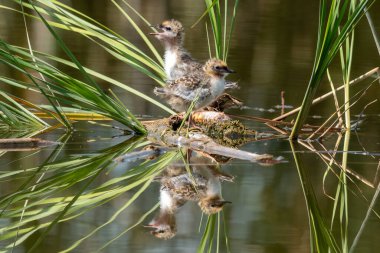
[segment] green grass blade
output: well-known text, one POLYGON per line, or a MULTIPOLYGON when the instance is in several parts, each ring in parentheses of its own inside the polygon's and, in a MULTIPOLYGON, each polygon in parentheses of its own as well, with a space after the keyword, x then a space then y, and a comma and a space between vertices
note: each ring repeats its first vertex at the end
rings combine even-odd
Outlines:
POLYGON ((197 250, 198 253, 203 253, 206 251, 206 247, 208 244, 208 250, 209 252, 212 248, 214 236, 216 220, 216 214, 211 214, 213 215, 209 215, 207 220, 206 225, 204 229, 204 232, 197 250))
POLYGON ((8 107, 10 108, 14 108, 12 114, 8 116, 8 119, 13 121, 12 125, 18 125, 18 128, 25 128, 25 125, 38 127, 48 127, 49 125, 44 121, 40 119, 21 105, 15 101, 12 97, 8 95, 4 92, 0 91, 0 96, 1 96, 10 103, 8 104, 3 104, 2 107, 4 108, 8 107))
POLYGON ((313 69, 307 89, 302 102, 301 109, 298 114, 292 131, 290 137, 292 139, 296 138, 308 115, 311 105, 312 99, 313 99, 321 81, 329 65, 336 55, 345 40, 360 20, 364 14, 364 10, 372 5, 376 0, 364 0, 359 3, 352 12, 352 15, 348 16, 345 22, 343 22, 343 18, 347 16, 346 12, 348 8, 349 1, 347 0, 340 5, 340 1, 332 1, 331 5, 329 5, 330 9, 328 16, 327 13, 327 6, 324 0, 321 0, 320 5, 320 19, 319 26, 324 25, 323 28, 319 27, 318 34, 318 42, 316 55, 315 57, 313 69), (339 26, 343 26, 339 34, 338 32, 339 26))
MULTIPOLYGON (((34 56, 36 63, 30 63, 30 61, 19 58, 14 63, 14 57, 1 58, 1 50, 0 52, 0 60, 1 60, 25 74, 25 75, 30 76, 28 72, 22 69, 32 69, 41 73, 52 81, 48 81, 34 77, 33 78, 34 83, 41 82, 48 86, 49 90, 40 86, 40 90, 49 100, 50 96, 47 91, 53 91, 55 99, 59 99, 61 102, 80 109, 86 108, 86 109, 113 119, 120 122, 130 128, 137 133, 145 133, 146 131, 142 125, 134 116, 120 101, 113 99, 102 91, 86 83, 82 82, 67 75, 56 68, 34 56)), ((27 51, 12 47, 9 47, 12 52, 24 56, 22 57, 30 58, 32 57, 27 51)), ((70 63, 73 67, 78 68, 78 66, 74 63, 70 63)), ((17 84, 22 86, 23 82, 17 84)))
POLYGON ((192 29, 193 28, 208 14, 209 14, 210 11, 219 0, 213 0, 212 4, 209 6, 207 8, 203 14, 198 18, 190 28, 192 29))
MULTIPOLYGON (((124 55, 129 57, 140 66, 139 70, 144 69, 147 71, 153 70, 150 75, 156 75, 155 80, 162 80, 164 78, 165 74, 161 64, 156 62, 148 56, 141 50, 127 40, 103 25, 97 22, 84 14, 77 11, 62 3, 55 1, 48 1, 38 0, 42 7, 32 6, 23 2, 24 6, 30 9, 36 8, 41 14, 47 15, 54 17, 55 21, 46 20, 51 26, 77 33, 81 35, 89 36, 99 41, 104 46, 110 49, 115 53, 123 52, 124 55), (50 7, 53 10, 49 10, 50 7)), ((0 4, 1 9, 2 8, 18 12, 20 12, 16 10, 0 4)), ((28 16, 40 20, 42 19, 38 16, 28 15, 28 16)), ((19 0, 12 0, 17 2, 19 0)))
POLYGON ((111 0, 112 2, 117 8, 124 16, 130 23, 137 32, 139 35, 143 40, 154 55, 160 64, 163 65, 164 63, 162 58, 155 47, 153 45, 150 41, 145 34, 133 20, 122 8, 122 7, 113 0, 111 0))
MULTIPOLYGON (((239 5, 239 0, 235 0, 235 2, 231 19, 229 33, 227 39, 225 36, 225 40, 228 40, 227 44, 224 49, 224 61, 226 61, 226 63, 228 58, 229 52, 229 51, 232 35, 235 25, 237 11, 238 3, 239 5)), ((225 14, 226 16, 228 15, 226 14, 225 14)), ((226 24, 225 25, 226 27, 226 24)))
MULTIPOLYGON (((0 47, 2 47, 6 50, 0 50, 0 57, 2 56, 8 60, 9 65, 24 73, 33 83, 41 92, 48 100, 53 107, 55 112, 56 112, 59 117, 58 120, 68 128, 71 129, 71 123, 64 117, 60 111, 56 106, 54 103, 53 99, 50 98, 44 90, 39 84, 33 76, 27 71, 25 69, 22 65, 22 60, 15 57, 9 52, 12 48, 12 46, 8 45, 8 44, 1 40, 0 41, 0 47)), ((4 63, 4 60, 0 60, 3 61, 4 63)))
MULTIPOLYGON (((24 9, 24 5, 23 7, 22 1, 20 1, 20 5, 22 13, 24 26, 25 28, 25 32, 28 45, 29 52, 32 57, 33 57, 33 61, 35 61, 32 48, 31 42, 29 36, 28 28, 26 19, 26 15, 24 9)), ((62 119, 63 123, 64 123, 68 126, 71 127, 69 121, 64 114, 60 115, 58 115, 64 117, 64 119, 62 119)), ((60 110, 61 111, 60 105, 58 101, 56 100, 54 100, 60 110)), ((41 78, 44 79, 44 77, 45 76, 41 75, 41 78)), ((53 95, 51 91, 50 93, 54 98, 54 93, 53 95)))
MULTIPOLYGON (((161 108, 171 114, 175 114, 176 113, 161 103, 142 93, 116 80, 88 68, 84 67, 87 73, 94 76, 95 77, 112 84, 129 92, 135 95, 140 97, 145 100, 161 108)), ((41 53, 42 52, 34 52, 37 54, 45 57, 56 62, 75 68, 77 67, 71 62, 55 56, 41 53)))

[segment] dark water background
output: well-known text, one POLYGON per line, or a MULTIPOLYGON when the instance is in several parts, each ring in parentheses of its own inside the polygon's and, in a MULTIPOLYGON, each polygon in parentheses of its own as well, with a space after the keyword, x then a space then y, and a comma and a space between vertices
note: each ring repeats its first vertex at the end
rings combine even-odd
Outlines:
MULTIPOLYGON (((231 113, 271 118, 278 116, 281 112, 276 106, 281 103, 280 92, 285 91, 286 105, 297 107, 301 103, 311 71, 317 37, 318 1, 258 1, 242 0, 239 5, 235 30, 232 38, 228 64, 238 72, 231 80, 239 80, 240 90, 232 91, 233 95, 244 101, 249 108, 244 110, 232 110, 231 113)), ((268 167, 236 160, 222 166, 222 169, 235 176, 235 183, 223 183, 223 197, 234 202, 223 210, 232 252, 310 252, 310 234, 305 201, 289 144, 285 139, 247 144, 241 149, 283 157, 289 162, 268 167)), ((195 204, 186 204, 177 215, 178 234, 173 240, 161 241, 151 236, 141 225, 133 229, 120 239, 111 244, 104 252, 195 252, 201 237, 198 227, 202 213, 195 204)), ((129 2, 152 23, 160 23, 163 19, 174 18, 183 22, 187 32, 185 45, 195 58, 205 60, 209 57, 205 29, 202 23, 193 29, 189 28, 205 10, 203 1, 184 0, 180 1, 147 0, 129 2)), ((80 36, 63 32, 62 37, 83 65, 97 70, 152 97, 155 82, 113 58, 95 44, 80 36)), ((121 205, 131 197, 128 193, 73 220, 56 226, 37 252, 58 252, 110 218, 121 205)), ((349 155, 349 167, 372 181, 375 175, 379 160, 380 144, 380 120, 379 101, 366 109, 364 122, 357 133, 352 134, 350 148, 353 152, 365 150, 376 153, 374 157, 353 154, 349 155)), ((83 243, 75 252, 95 252, 98 247, 135 222, 158 201, 158 184, 153 183, 143 195, 114 222, 83 243)), ((120 131, 79 122, 59 158, 64 159, 70 155, 85 154, 109 147, 123 141, 128 137, 112 138, 120 131)), ((110 1, 93 1, 77 0, 72 2, 72 6, 110 27, 140 47, 145 47, 130 25, 110 1)), ((379 65, 379 58, 368 24, 364 20, 359 25, 356 33, 352 77, 358 76, 379 65)), ((319 204, 326 220, 330 219, 333 202, 323 194, 323 175, 327 166, 317 155, 297 146, 313 184, 319 204)), ((27 46, 21 16, 12 12, 0 10, 0 37, 10 43, 27 46)), ((52 149, 48 148, 27 159, 29 152, 10 152, 0 157, 1 171, 37 166, 48 156, 52 149)), ((106 83, 100 83, 106 88, 111 87, 119 97, 133 113, 147 117, 162 117, 167 115, 164 111, 139 98, 106 83)), ((54 39, 40 22, 33 21, 28 24, 33 48, 55 55, 63 56, 54 39)), ((378 252, 379 246, 380 220, 372 214, 355 252, 378 252)), ((349 197, 349 241, 355 237, 369 204, 351 193, 349 197)), ((335 110, 331 99, 313 108, 309 122, 318 124, 335 110)), ((379 84, 370 88, 364 98, 352 108, 352 115, 358 115, 369 102, 380 98, 379 84)), ((2 182, 0 188, 1 195, 13 192, 22 181, 15 179, 14 181, 2 182)), ((380 31, 380 6, 378 2, 371 9, 377 31, 380 31)), ((333 80, 337 85, 342 83, 339 64, 335 64, 331 69, 333 80)), ((63 134, 64 130, 57 130, 40 136, 45 139, 56 140, 63 134)), ((363 194, 371 199, 374 191, 360 182, 356 182, 363 194)), ((250 121, 244 123, 261 131, 269 131, 264 125, 250 121)), ((331 90, 326 79, 318 90, 319 95, 331 90)), ((332 150, 336 136, 330 136, 323 144, 332 150)), ((0 65, 0 70, 4 76, 15 76, 14 72, 0 65)), ((33 239, 20 246, 15 252, 26 252, 33 239)), ((325 187, 334 193, 335 180, 328 180, 325 187)), ((99 182, 120 173, 121 168, 107 175, 103 175, 99 182)), ((36 103, 43 102, 37 97, 27 97, 36 103)), ((364 87, 360 84, 352 90, 353 94, 364 87)), ((221 252, 226 252, 225 245, 221 242, 221 252)), ((379 203, 373 209, 380 210, 379 203)))

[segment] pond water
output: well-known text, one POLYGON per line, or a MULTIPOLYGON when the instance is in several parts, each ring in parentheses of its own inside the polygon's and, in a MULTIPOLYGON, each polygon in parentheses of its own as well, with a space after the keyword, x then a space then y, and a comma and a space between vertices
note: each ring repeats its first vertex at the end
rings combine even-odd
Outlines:
MULTIPOLYGON (((330 231, 339 249, 355 245, 351 252, 377 252, 380 247, 378 236, 380 229, 380 202, 372 205, 378 181, 380 146, 380 120, 379 101, 364 108, 369 103, 380 98, 379 86, 376 82, 352 108, 354 122, 360 121, 360 125, 351 135, 347 166, 351 172, 347 181, 340 184, 336 175, 341 172, 337 167, 325 177, 329 162, 322 157, 332 155, 339 134, 331 134, 321 143, 307 143, 291 145, 285 138, 250 142, 238 148, 251 152, 283 157, 281 163, 268 165, 234 159, 220 164, 222 172, 234 177, 233 182, 225 181, 214 175, 210 176, 221 188, 223 199, 233 203, 224 205, 223 211, 209 219, 210 225, 206 226, 208 216, 203 214, 196 200, 186 200, 186 204, 173 211, 170 219, 175 219, 176 229, 175 237, 164 241, 151 235, 152 228, 143 227, 157 220, 161 210, 156 206, 162 193, 162 178, 174 178, 161 173, 168 165, 180 167, 183 176, 190 168, 195 175, 197 166, 207 165, 208 170, 218 167, 210 157, 194 162, 190 157, 202 157, 199 153, 187 156, 174 149, 151 161, 134 159, 119 164, 111 163, 117 156, 141 150, 149 143, 146 139, 123 135, 122 131, 109 127, 121 125, 110 121, 91 123, 82 121, 75 123, 75 131, 66 135, 64 128, 36 136, 45 140, 60 141, 60 145, 32 151, 2 152, 0 161, 1 167, 0 201, 2 210, 0 221, 0 248, 8 252, 18 237, 22 242, 14 247, 13 252, 60 252, 73 246, 73 252, 201 252, 204 232, 214 231, 213 252, 310 252, 314 242, 313 223, 319 236, 320 252, 324 252, 322 234, 330 231), (336 196, 337 185, 346 185, 347 198, 345 202, 338 202, 337 214, 332 225, 334 203, 330 196, 336 196), (347 204, 348 222, 340 224, 339 205, 347 204), (64 221, 51 223, 63 213, 68 207, 64 221), (190 159, 190 166, 185 166, 182 159, 190 159), (30 222, 20 225, 19 220, 26 220, 31 217, 30 222), (321 152, 313 152, 306 144, 321 152), (314 222, 310 222, 308 212, 312 215, 314 222), (27 234, 37 228, 36 233, 27 234)), ((241 88, 230 93, 244 102, 246 108, 229 110, 230 114, 272 118, 281 114, 281 91, 285 91, 285 104, 292 108, 300 105, 309 80, 315 50, 318 9, 318 1, 256 1, 242 0, 239 4, 235 31, 232 38, 228 65, 239 72, 230 80, 238 80, 241 88)), ((172 17, 181 20, 187 31, 185 46, 195 58, 204 60, 209 57, 205 29, 201 21, 194 29, 189 28, 205 10, 203 1, 199 1, 135 0, 129 2, 153 24, 172 17)), ((69 33, 62 33, 62 37, 84 66, 91 67, 153 97, 154 81, 114 58, 85 38, 69 33)), ((108 26, 143 49, 143 44, 130 25, 110 1, 94 1, 76 0, 71 2, 74 7, 108 26)), ((379 57, 367 22, 361 22, 356 33, 352 78, 379 66, 379 57)), ((144 100, 110 84, 100 82, 104 88, 111 88, 133 113, 146 120, 168 116, 166 112, 144 100)), ((0 37, 7 42, 22 46, 27 46, 21 15, 0 9, 0 37)), ((29 23, 32 46, 54 55, 63 56, 54 39, 40 22, 34 21, 29 23)), ((335 109, 332 98, 313 108, 308 122, 319 126, 335 109)), ((246 126, 261 132, 276 133, 264 124, 245 119, 246 126)), ((380 31, 380 3, 376 2, 371 11, 377 31, 380 31)), ((337 61, 330 71, 335 84, 342 84, 340 67, 337 61)), ((353 95, 369 85, 371 78, 352 88, 353 95)), ((316 95, 322 95, 331 89, 326 79, 316 95)), ((341 163, 344 136, 338 147, 336 162, 341 163)), ((0 65, 3 76, 15 76, 15 72, 0 65)), ((41 97, 27 97, 34 103, 46 103, 41 97)), ((0 83, 1 90, 13 91, 10 87, 0 83)))

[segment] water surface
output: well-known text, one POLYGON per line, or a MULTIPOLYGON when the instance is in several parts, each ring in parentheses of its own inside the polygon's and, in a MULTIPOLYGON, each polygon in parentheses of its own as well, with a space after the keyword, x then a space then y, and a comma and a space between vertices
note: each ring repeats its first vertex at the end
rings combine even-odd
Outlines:
MULTIPOLYGON (((230 113, 270 118, 278 116, 281 110, 275 107, 281 103, 280 92, 285 91, 285 104, 295 107, 300 104, 308 82, 312 65, 316 40, 318 2, 297 1, 290 3, 275 0, 265 1, 247 1, 240 1, 236 28, 233 36, 228 64, 239 72, 231 80, 239 80, 240 90, 232 91, 233 95, 244 101, 247 108, 243 110, 231 110, 230 113)), ((221 215, 221 225, 226 228, 229 246, 225 244, 224 229, 220 230, 220 252, 310 252, 311 237, 306 203, 294 158, 289 142, 283 139, 247 143, 241 149, 258 153, 267 153, 283 157, 285 162, 269 166, 237 160, 221 165, 221 169, 235 177, 234 183, 222 182, 223 198, 234 203, 225 206, 221 215)), ((160 182, 152 182, 130 206, 118 214, 118 210, 133 197, 139 187, 96 204, 89 209, 75 210, 79 217, 54 225, 35 252, 59 252, 93 231, 117 214, 115 219, 78 245, 74 252, 95 252, 134 224, 159 201, 160 182)), ((59 140, 65 143, 60 146, 46 148, 40 151, 8 152, 1 156, 1 174, 37 167, 49 163, 59 163, 81 157, 89 158, 107 153, 107 149, 120 145, 110 156, 122 149, 137 144, 131 136, 119 136, 121 131, 109 127, 80 122, 75 124, 76 130, 65 139, 63 128, 37 136, 49 140, 59 140)), ((188 202, 176 213, 177 233, 172 240, 161 240, 152 236, 147 228, 142 227, 152 220, 157 210, 148 215, 144 220, 105 248, 102 252, 195 252, 200 244, 206 219, 195 202, 188 202)), ((189 28, 205 10, 202 1, 195 5, 193 1, 130 1, 150 22, 157 23, 168 18, 176 18, 183 22, 187 30, 186 46, 195 58, 205 60, 209 57, 205 30, 202 23, 193 29, 189 28)), ((370 182, 377 183, 376 177, 379 166, 380 139, 379 132, 380 117, 378 102, 364 110, 364 121, 356 132, 351 133, 348 167, 370 182)), ((155 82, 115 59, 84 38, 70 33, 62 33, 63 38, 82 63, 152 96, 155 82)), ((338 180, 331 172, 324 181, 327 165, 317 154, 297 144, 295 148, 308 179, 307 185, 313 188, 320 213, 330 228, 333 202, 327 195, 334 196, 338 180)), ((144 44, 135 34, 131 26, 109 1, 78 1, 72 1, 73 6, 110 27, 143 48, 144 44)), ((348 182, 348 246, 350 247, 362 224, 375 190, 352 176, 354 182, 348 182)), ((362 21, 356 34, 355 51, 352 76, 356 77, 379 65, 379 58, 367 24, 362 21)), ((21 16, 1 9, 0 32, 1 38, 11 43, 27 46, 21 16)), ((111 88, 133 113, 154 118, 168 116, 165 112, 143 100, 108 84, 100 83, 106 88, 111 88)), ((376 252, 380 245, 378 238, 380 227, 379 218, 372 214, 365 224, 362 234, 354 252, 376 252)), ((32 20, 29 24, 32 43, 36 49, 60 56, 64 55, 42 24, 32 20)), ((142 161, 135 161, 126 165, 106 166, 86 189, 95 189, 110 180, 120 178, 142 161)), ((18 192, 29 178, 34 182, 40 177, 21 172, 15 175, 4 177, 0 185, 1 196, 18 192)), ((334 109, 332 100, 328 100, 312 110, 309 123, 320 124, 334 109)), ((378 85, 370 88, 365 96, 352 109, 352 115, 359 115, 365 105, 379 97, 378 85)), ((54 193, 51 197, 71 196, 83 189, 88 181, 84 180, 54 193)), ((15 248, 14 252, 27 252, 42 233, 43 228, 15 248)), ((316 150, 333 150, 337 135, 331 134, 323 141, 324 146, 314 143, 316 150)), ((273 132, 265 125, 252 121, 243 121, 250 127, 262 132, 273 132)), ((332 231, 338 245, 342 244, 338 219, 335 219, 332 231)), ((336 63, 331 70, 334 82, 341 85, 340 67, 336 63)), ((380 31, 380 19, 375 15, 380 6, 378 2, 371 8, 376 28, 380 31)), ((1 227, 5 227, 20 217, 0 219, 1 227)), ((1 65, 1 70, 5 76, 16 76, 14 72, 1 65)), ((329 84, 324 80, 319 95, 329 91, 329 84)), ((63 170, 46 174, 42 179, 62 175, 63 170)), ((118 188, 130 185, 133 181, 122 181, 114 186, 118 188)), ((42 103, 44 99, 37 97, 27 97, 31 101, 42 103)), ((10 239, 1 241, 1 246, 5 247, 14 241, 10 239)), ((34 220, 33 225, 43 224, 49 219, 34 220)), ((141 139, 136 150, 140 150, 145 140, 141 139)), ((359 84, 352 92, 356 92, 365 86, 359 84)), ((103 122, 109 125, 118 125, 113 122, 103 122)), ((372 209, 380 210, 377 203, 372 209)), ((336 159, 341 162, 341 152, 336 159)))

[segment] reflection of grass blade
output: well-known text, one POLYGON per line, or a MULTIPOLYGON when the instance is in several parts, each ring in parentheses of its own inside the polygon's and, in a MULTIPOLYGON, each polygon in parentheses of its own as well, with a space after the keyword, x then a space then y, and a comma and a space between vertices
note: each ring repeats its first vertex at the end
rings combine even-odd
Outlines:
POLYGON ((295 152, 294 144, 290 142, 296 167, 300 178, 300 181, 304 195, 309 219, 310 228, 311 252, 315 250, 318 252, 341 252, 331 232, 326 225, 319 208, 313 188, 306 173, 306 171, 302 163, 299 153, 295 152))
POLYGON ((33 252, 39 245, 50 231, 59 221, 63 219, 63 218, 70 209, 81 195, 93 182, 108 166, 111 162, 112 161, 101 164, 101 168, 92 176, 87 181, 80 189, 75 196, 65 207, 57 216, 39 236, 32 246, 28 251, 29 252, 33 252))
POLYGON ((142 216, 141 217, 138 221, 131 226, 126 229, 122 232, 120 233, 114 238, 105 244, 101 247, 99 249, 97 252, 99 252, 103 250, 103 249, 107 247, 116 240, 118 239, 126 233, 140 224, 154 211, 159 207, 159 203, 158 203, 154 206, 147 212, 142 216))
MULTIPOLYGON (((33 247, 38 247, 38 244, 43 240, 45 235, 59 222, 70 220, 84 213, 113 199, 130 190, 143 185, 124 206, 120 209, 105 223, 93 231, 87 236, 74 243, 73 248, 77 246, 84 240, 90 237, 100 229, 114 221, 120 213, 132 204, 149 185, 153 178, 157 175, 177 156, 177 152, 169 152, 163 155, 155 162, 143 162, 139 165, 128 170, 125 174, 118 177, 109 179, 108 181, 93 189, 88 189, 84 187, 78 194, 72 196, 56 197, 61 191, 69 189, 82 182, 87 186, 96 177, 106 169, 110 170, 113 166, 114 159, 124 153, 138 146, 138 143, 131 141, 132 142, 123 143, 103 151, 98 154, 87 157, 74 157, 72 161, 62 161, 42 166, 46 175, 42 181, 16 193, 5 197, 0 204, 2 210, 11 199, 13 205, 4 213, 3 218, 18 218, 22 216, 24 218, 17 222, 12 222, 8 225, 0 229, 0 240, 3 241, 13 238, 18 234, 21 236, 13 243, 7 246, 8 248, 21 243, 41 229, 46 228, 33 247), (19 202, 28 199, 29 204, 21 211, 17 206, 19 202), (34 222, 43 219, 45 221, 35 227, 34 222), (30 187, 33 187, 33 192, 30 191, 30 187)), ((37 176, 38 171, 34 171, 34 175, 37 176)))
MULTIPOLYGON (((352 244, 349 250, 349 253, 351 253, 355 252, 355 249, 364 230, 365 226, 366 226, 370 216, 374 211, 374 207, 378 198, 380 191, 380 183, 378 183, 377 188, 374 194, 370 204, 367 211, 366 215, 355 238, 352 243, 352 244)), ((380 163, 379 161, 379 165, 380 167, 380 163)))
MULTIPOLYGON (((144 184, 120 209, 106 222, 99 226, 84 237, 75 242, 72 246, 64 251, 65 252, 70 251, 78 246, 82 242, 90 237, 105 226, 110 224, 128 207, 143 193, 150 184, 154 178, 156 176, 177 156, 177 152, 171 152, 162 156, 154 163, 150 165, 144 165, 140 167, 140 173, 135 174, 130 180, 131 182, 124 188, 123 193, 143 183, 144 184)), ((134 175, 134 171, 139 169, 137 166, 133 171, 129 172, 134 175)), ((113 240, 112 241, 103 246, 104 247, 108 246, 113 240)), ((101 189, 103 186, 98 187, 101 189)))
MULTIPOLYGON (((353 57, 354 33, 352 29, 351 36, 347 36, 345 40, 345 44, 341 46, 339 51, 340 53, 341 64, 343 75, 343 80, 345 85, 344 94, 344 105, 345 125, 346 129, 343 148, 342 163, 343 170, 340 176, 341 179, 337 188, 336 196, 334 202, 334 213, 335 211, 335 207, 339 204, 339 217, 341 234, 342 248, 344 252, 348 252, 348 200, 347 177, 346 173, 347 169, 349 145, 350 141, 351 128, 350 99, 350 87, 349 83, 350 79, 352 62, 353 57)), ((349 17, 354 13, 352 13, 355 8, 355 1, 350 1, 349 17)))
MULTIPOLYGON (((54 149, 54 150, 45 161, 44 164, 56 160, 58 156, 61 152, 63 148, 63 147, 71 135, 67 134, 60 138, 60 140, 61 144, 54 149)), ((20 224, 24 217, 25 212, 25 208, 28 204, 30 199, 26 199, 24 203, 24 204, 20 218, 19 223, 20 224)), ((30 177, 29 179, 25 181, 18 191, 26 187, 34 178, 35 177, 30 177)), ((18 237, 20 226, 18 226, 16 236, 14 240, 13 247, 15 247, 18 237)), ((36 182, 37 183, 42 180, 42 179, 45 175, 45 173, 42 173, 39 177, 36 182)), ((34 185, 31 189, 31 191, 34 191, 35 187, 34 185)), ((39 167, 42 169, 43 167, 44 166, 39 167)), ((4 210, 6 209, 5 207, 4 210)))
MULTIPOLYGON (((35 199, 36 206, 46 203, 45 198, 53 193, 61 191, 78 183, 82 180, 87 179, 87 175, 93 175, 94 167, 99 166, 106 161, 111 160, 121 152, 124 152, 134 148, 135 144, 128 144, 129 142, 125 143, 122 143, 111 148, 102 151, 98 154, 90 157, 86 156, 76 157, 68 160, 51 163, 41 166, 35 169, 23 170, 19 170, 20 173, 24 172, 26 175, 30 175, 35 177, 39 176, 39 171, 42 171, 48 175, 45 179, 37 184, 35 189, 32 196, 31 194, 30 196, 29 187, 34 187, 34 185, 27 187, 23 190, 21 188, 17 190, 15 194, 11 194, 3 197, 0 202, 1 209, 4 210, 4 205, 9 200, 18 201, 22 201, 26 199, 35 199), (73 178, 77 180, 72 181, 73 178)), ((9 177, 13 177, 18 171, 13 171, 2 176, 3 180, 7 179, 9 177)), ((15 212, 7 212, 6 215, 13 215, 17 214, 17 208, 15 212)), ((63 201, 62 199, 57 202, 63 201)), ((31 208, 33 205, 29 205, 31 208)))
POLYGON ((225 242, 227 250, 227 252, 231 252, 230 247, 228 236, 228 229, 226 221, 226 219, 224 211, 222 211, 223 215, 223 226, 224 232, 225 242))
MULTIPOLYGON (((66 134, 59 139, 60 144, 58 145, 44 162, 41 166, 39 166, 31 176, 25 180, 21 186, 17 188, 18 189, 14 192, 19 192, 23 191, 27 192, 31 191, 32 193, 35 189, 36 184, 32 185, 34 186, 29 186, 32 181, 38 176, 39 179, 36 182, 38 183, 45 174, 44 170, 48 170, 48 166, 46 166, 46 164, 54 162, 57 158, 70 136, 69 134, 66 134)), ((12 203, 12 202, 16 200, 15 198, 6 198, 6 197, 2 199, 0 203, 3 203, 6 199, 10 201, 5 204, 6 205, 2 205, 0 216, 1 217, 3 213, 12 203)), ((25 201, 28 201, 28 198, 25 198, 25 201)))
POLYGON ((221 223, 221 212, 223 213, 223 219, 224 235, 228 253, 229 251, 228 239, 227 235, 226 224, 224 219, 224 215, 223 211, 221 211, 216 214, 209 215, 207 219, 203 234, 200 243, 198 247, 197 252, 202 253, 207 251, 208 252, 220 252, 220 241, 221 231, 220 231, 222 226, 221 223), (216 246, 214 250, 213 248, 215 234, 216 231, 216 246))
POLYGON ((117 212, 115 212, 109 220, 91 231, 90 233, 76 241, 73 245, 66 249, 61 251, 61 253, 68 252, 72 251, 74 249, 80 245, 83 241, 89 238, 101 229, 110 224, 127 208, 142 194, 151 183, 152 179, 147 181, 146 181, 144 185, 130 198, 129 199, 117 212))
POLYGON ((211 214, 213 215, 209 215, 207 221, 202 238, 201 239, 200 244, 197 250, 198 253, 202 253, 206 251, 206 247, 208 243, 210 250, 212 247, 214 237, 215 225, 217 218, 216 220, 217 215, 215 214, 211 214))

